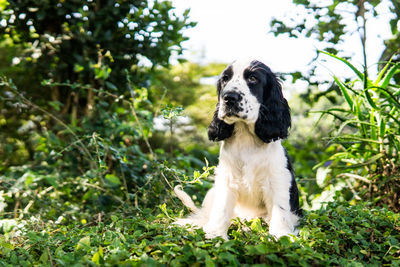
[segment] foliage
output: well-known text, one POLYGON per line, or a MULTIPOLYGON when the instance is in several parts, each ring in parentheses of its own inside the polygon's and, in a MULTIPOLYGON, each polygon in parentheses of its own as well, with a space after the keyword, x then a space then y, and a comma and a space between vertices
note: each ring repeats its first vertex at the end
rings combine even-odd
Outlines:
POLYGON ((168 65, 170 55, 182 53, 181 42, 187 40, 182 31, 195 25, 188 20, 188 10, 178 16, 169 1, 89 1, 84 3, 77 1, 32 1, 27 2, 13 1, 1 2, 0 51, 10 51, 1 63, 0 92, 0 212, 7 218, 23 218, 32 214, 40 214, 46 219, 75 220, 91 212, 105 210, 125 204, 143 206, 157 199, 167 180, 159 180, 162 170, 160 166, 167 166, 171 169, 185 169, 185 175, 191 172, 193 166, 202 167, 204 154, 200 154, 198 158, 187 158, 177 149, 174 159, 169 159, 162 149, 154 149, 149 141, 153 133, 153 119, 161 105, 153 103, 149 83, 156 67, 168 65), (152 67, 138 66, 145 58, 152 67))
POLYGON ((295 171, 296 180, 298 185, 301 190, 301 203, 303 207, 308 208, 315 206, 314 201, 324 191, 325 187, 320 185, 317 181, 314 166, 328 159, 331 153, 327 148, 328 140, 327 142, 326 137, 331 130, 334 122, 333 118, 326 118, 318 122, 320 114, 312 110, 325 110, 333 106, 327 99, 322 98, 317 102, 312 105, 302 100, 301 95, 292 95, 288 100, 291 109, 292 123, 289 138, 283 143, 292 162, 293 167, 295 171))
MULTIPOLYGON (((270 23, 272 33, 276 36, 286 34, 291 37, 298 38, 303 37, 312 38, 317 49, 339 55, 344 58, 348 59, 353 56, 354 51, 345 51, 346 46, 342 45, 348 42, 355 42, 349 38, 353 36, 359 36, 362 45, 363 59, 364 59, 363 66, 368 69, 366 46, 368 39, 368 21, 374 18, 385 17, 389 16, 388 13, 382 6, 389 5, 390 19, 390 28, 393 35, 391 39, 384 41, 385 49, 382 53, 380 61, 385 62, 392 58, 394 62, 399 60, 399 54, 398 43, 400 43, 400 37, 398 25, 400 10, 400 6, 398 0, 390 1, 364 0, 352 0, 316 1, 292 0, 296 7, 291 14, 287 14, 284 18, 273 18, 270 23)), ((316 81, 316 69, 317 71, 316 59, 320 57, 320 53, 318 51, 316 56, 310 63, 311 68, 306 72, 300 72, 290 73, 294 81, 298 79, 304 79, 311 85, 319 86, 327 81, 316 81)), ((314 101, 310 98, 323 96, 333 92, 339 93, 337 86, 329 86, 328 90, 317 94, 310 90, 304 95, 304 99, 313 103, 314 101)), ((393 77, 398 80, 400 75, 393 77)))
POLYGON ((231 240, 226 242, 221 239, 205 240, 202 230, 185 230, 171 224, 175 213, 164 204, 160 206, 162 213, 157 215, 157 211, 153 209, 135 211, 131 209, 120 210, 115 213, 99 214, 93 218, 69 224, 42 223, 40 219, 34 218, 19 225, 9 222, 4 236, 0 237, 0 266, 61 265, 80 264, 84 265, 125 266, 204 265, 209 266, 224 265, 237 266, 255 264, 262 264, 270 266, 308 266, 312 265, 323 266, 329 265, 344 266, 381 266, 386 264, 395 266, 399 264, 400 238, 400 216, 385 209, 377 209, 367 205, 350 206, 344 203, 328 205, 327 209, 308 213, 301 229, 299 238, 294 238, 293 242, 287 237, 283 237, 276 241, 269 235, 267 225, 259 220, 244 222, 236 220, 230 228, 229 235, 231 240))
MULTIPOLYGON (((15 44, 22 44, 26 50, 24 55, 19 56, 28 66, 35 68, 44 79, 51 79, 55 82, 62 82, 66 81, 88 83, 98 80, 108 80, 121 90, 125 80, 124 69, 130 69, 136 65, 143 56, 153 65, 168 65, 169 58, 172 52, 179 54, 182 50, 181 42, 187 39, 182 34, 183 29, 195 26, 188 22, 188 10, 179 16, 174 11, 170 1, 129 1, 90 1, 86 2, 74 1, 41 1, 31 0, 22 4, 18 1, 8 1, 6 6, 2 12, 4 23, 0 29, 1 36, 11 38, 15 44)), ((113 85, 107 88, 113 90, 113 85)))
MULTIPOLYGON (((89 120, 84 120, 81 127, 75 127, 64 123, 52 114, 36 105, 20 94, 17 87, 4 79, 0 85, 6 86, 15 93, 16 99, 28 108, 38 108, 46 116, 58 120, 60 128, 54 127, 50 130, 45 122, 41 122, 42 129, 35 129, 30 137, 34 150, 34 159, 22 165, 17 165, 10 162, 11 166, 4 165, 0 177, 0 210, 6 218, 25 218, 33 214, 41 214, 43 218, 65 221, 78 220, 89 213, 111 210, 116 207, 133 205, 137 207, 146 207, 166 200, 169 196, 162 193, 166 187, 172 188, 171 183, 181 182, 186 183, 190 178, 194 168, 199 169, 204 165, 203 160, 206 152, 190 155, 184 154, 183 150, 175 149, 172 154, 166 154, 163 149, 151 146, 150 139, 154 129, 152 123, 154 116, 151 111, 151 103, 146 96, 146 88, 135 88, 135 94, 142 96, 125 100, 123 95, 118 96, 104 92, 100 92, 103 96, 99 103, 109 110, 101 113, 98 119, 102 121, 96 124, 89 120)), ((171 114, 170 119, 175 119, 175 115, 171 114)), ((196 180, 197 170, 193 176, 196 180)), ((185 154, 191 151, 187 148, 185 154)), ((199 192, 205 190, 200 188, 199 192)))
POLYGON ((165 105, 170 104, 184 107, 188 115, 200 126, 208 126, 214 110, 214 106, 217 101, 215 88, 216 82, 216 78, 226 66, 226 64, 218 63, 210 63, 206 65, 201 65, 191 62, 184 62, 167 68, 157 69, 151 79, 151 88, 153 99, 158 102, 164 103, 165 105))
POLYGON ((357 80, 344 82, 334 75, 334 79, 341 91, 346 103, 340 107, 332 107, 325 111, 321 111, 323 115, 333 116, 337 123, 335 134, 331 142, 335 148, 335 152, 328 160, 319 164, 326 174, 332 169, 336 169, 329 180, 321 181, 325 184, 344 179, 352 190, 357 189, 361 195, 368 197, 375 202, 386 203, 395 210, 400 210, 400 205, 398 194, 400 187, 400 171, 398 167, 400 142, 400 93, 399 86, 391 83, 393 76, 399 72, 400 64, 389 62, 378 74, 376 80, 371 80, 364 71, 359 71, 347 60, 325 52, 324 53, 341 61, 355 73, 357 80))
MULTIPOLYGON (((180 54, 182 50, 181 44, 186 38, 181 31, 196 25, 188 20, 188 10, 180 15, 175 13, 170 1, 129 1, 91 1, 83 3, 79 1, 32 1, 27 2, 7 1, 1 12, 0 36, 1 40, 0 50, 4 52, 12 51, 5 59, 4 66, 0 65, 1 74, 11 78, 18 89, 18 93, 6 86, 1 87, 1 99, 0 108, 1 132, 7 131, 7 136, 1 135, 0 139, 4 142, 2 146, 6 153, 1 155, 0 159, 6 162, 5 166, 19 164, 35 158, 35 142, 32 140, 38 129, 46 128, 63 143, 77 142, 75 137, 72 141, 69 135, 64 135, 65 128, 60 121, 70 128, 86 129, 89 135, 95 131, 103 137, 107 135, 105 128, 111 126, 106 124, 101 125, 110 114, 105 114, 103 110, 112 107, 120 111, 114 101, 119 101, 104 95, 110 94, 119 97, 150 98, 148 91, 140 88, 148 88, 152 69, 162 65, 168 65, 170 54, 180 54), (18 150, 28 152, 15 157, 10 161, 6 155, 18 154, 18 150), (24 102, 19 102, 21 95, 36 106, 24 102), (144 62, 152 66, 148 68, 137 66, 144 62), (140 92, 147 95, 134 95, 140 92), (43 110, 49 111, 45 116, 43 110)), ((148 119, 149 113, 139 111, 138 117, 142 115, 148 119)))

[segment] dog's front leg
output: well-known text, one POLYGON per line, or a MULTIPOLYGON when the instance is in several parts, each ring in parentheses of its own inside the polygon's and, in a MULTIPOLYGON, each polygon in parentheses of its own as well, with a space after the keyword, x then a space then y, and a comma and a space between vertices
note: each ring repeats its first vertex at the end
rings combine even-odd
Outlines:
POLYGON ((228 187, 228 180, 223 177, 216 177, 214 188, 214 196, 212 204, 210 208, 210 213, 208 222, 202 227, 206 235, 206 238, 212 238, 220 236, 226 240, 228 239, 227 233, 233 213, 233 210, 236 202, 237 196, 233 189, 228 187))
MULTIPOLYGON (((285 235, 295 235, 295 227, 297 223, 297 217, 290 211, 289 196, 290 183, 284 181, 289 178, 282 176, 278 179, 273 179, 274 183, 273 185, 272 196, 270 199, 273 203, 269 207, 268 213, 270 214, 269 229, 269 233, 274 236, 278 238, 285 235)), ((290 173, 286 174, 290 176, 290 173)))

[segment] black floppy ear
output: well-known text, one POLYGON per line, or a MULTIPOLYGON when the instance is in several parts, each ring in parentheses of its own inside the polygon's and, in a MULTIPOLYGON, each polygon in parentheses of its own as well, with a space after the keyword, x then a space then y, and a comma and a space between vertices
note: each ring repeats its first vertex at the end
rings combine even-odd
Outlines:
MULTIPOLYGON (((228 138, 232 136, 234 128, 234 124, 230 125, 223 121, 218 118, 219 106, 219 101, 216 105, 216 109, 214 113, 212 122, 211 123, 208 128, 208 137, 210 141, 221 141, 228 138)), ((219 100, 220 96, 222 88, 222 83, 220 78, 217 83, 217 88, 218 98, 219 100)))
POLYGON ((267 143, 281 139, 287 138, 289 129, 291 125, 290 109, 286 100, 283 96, 281 85, 276 76, 271 72, 267 72, 267 84, 264 89, 262 101, 259 112, 258 118, 255 125, 255 133, 261 140, 267 143))
POLYGON ((218 102, 216 106, 216 110, 214 113, 213 119, 209 127, 208 128, 208 134, 209 140, 214 141, 221 141, 232 136, 234 128, 234 124, 231 125, 218 118, 219 104, 218 102))

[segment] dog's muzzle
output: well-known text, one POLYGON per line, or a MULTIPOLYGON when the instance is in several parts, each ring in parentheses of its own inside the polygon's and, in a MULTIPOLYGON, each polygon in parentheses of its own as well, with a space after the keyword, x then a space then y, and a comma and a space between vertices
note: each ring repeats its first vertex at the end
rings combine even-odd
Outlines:
POLYGON ((241 106, 240 108, 240 103, 242 99, 241 93, 231 90, 223 93, 222 98, 224 104, 225 110, 227 116, 237 116, 238 113, 243 110, 241 106))

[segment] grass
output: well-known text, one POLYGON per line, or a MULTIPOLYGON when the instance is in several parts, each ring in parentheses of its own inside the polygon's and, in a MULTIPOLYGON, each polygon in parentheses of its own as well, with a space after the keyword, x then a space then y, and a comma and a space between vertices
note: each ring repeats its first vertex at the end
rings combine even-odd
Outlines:
POLYGON ((171 225, 177 212, 162 206, 158 209, 133 210, 127 209, 109 214, 98 214, 89 221, 74 222, 67 224, 58 224, 50 221, 44 222, 37 218, 33 218, 29 221, 18 221, 23 227, 6 227, 3 221, 2 230, 4 235, 0 236, 0 266, 65 266, 69 265, 78 266, 194 266, 242 266, 258 264, 269 266, 324 266, 328 265, 343 266, 400 266, 400 215, 383 208, 374 208, 365 204, 351 206, 346 203, 331 203, 324 209, 307 213, 302 223, 299 237, 293 242, 287 237, 283 237, 276 241, 268 234, 268 226, 260 220, 253 220, 249 222, 234 221, 229 231, 230 240, 226 242, 219 238, 211 240, 205 239, 202 230, 188 230, 171 225))

